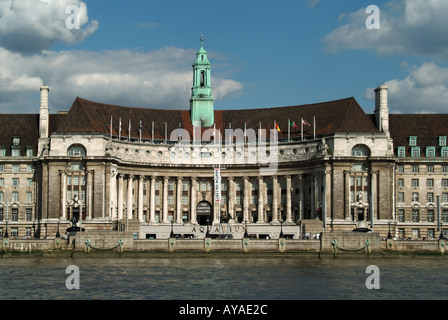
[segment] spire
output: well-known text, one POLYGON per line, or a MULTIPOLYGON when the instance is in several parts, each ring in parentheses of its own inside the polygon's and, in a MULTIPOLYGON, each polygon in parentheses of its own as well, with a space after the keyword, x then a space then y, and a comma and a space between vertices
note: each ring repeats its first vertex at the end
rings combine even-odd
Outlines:
POLYGON ((192 95, 190 101, 190 114, 192 123, 199 121, 201 122, 201 126, 210 127, 214 124, 214 112, 212 92, 210 69, 211 69, 211 64, 207 57, 207 52, 203 46, 205 38, 201 33, 201 47, 198 51, 196 60, 193 66, 193 80, 192 95))

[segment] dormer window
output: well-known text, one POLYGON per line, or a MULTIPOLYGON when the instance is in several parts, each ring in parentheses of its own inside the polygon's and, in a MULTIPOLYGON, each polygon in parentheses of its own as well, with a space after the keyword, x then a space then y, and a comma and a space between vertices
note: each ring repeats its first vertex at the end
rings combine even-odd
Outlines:
POLYGON ((439 146, 446 146, 446 142, 447 138, 446 136, 439 136, 439 146))
POLYGON ((430 146, 426 147, 426 156, 427 158, 431 158, 435 157, 435 147, 433 146, 430 146))
POLYGON ((411 157, 420 157, 420 147, 412 147, 411 150, 411 157))
POLYGON ((417 146, 417 136, 410 136, 409 139, 409 145, 412 146, 417 146))
POLYGON ((6 148, 4 147, 0 147, 0 156, 2 157, 6 156, 6 148))
POLYGON ((398 158, 399 157, 405 157, 406 155, 406 147, 402 146, 398 146, 397 151, 398 158))
POLYGON ((20 137, 16 136, 14 138, 13 136, 13 140, 12 143, 13 141, 13 146, 20 146, 20 137))

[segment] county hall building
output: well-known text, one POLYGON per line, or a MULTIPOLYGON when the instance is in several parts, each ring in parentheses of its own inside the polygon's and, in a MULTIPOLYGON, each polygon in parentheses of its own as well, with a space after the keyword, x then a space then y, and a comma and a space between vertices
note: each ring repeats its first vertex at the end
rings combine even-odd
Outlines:
POLYGON ((75 224, 86 230, 102 230, 133 231, 141 238, 168 238, 171 232, 184 237, 203 238, 206 234, 238 238, 246 234, 260 238, 278 238, 280 232, 291 238, 313 238, 321 232, 348 231, 361 227, 398 238, 437 238, 448 219, 448 114, 389 114, 386 85, 375 88, 375 114, 366 114, 353 97, 313 104, 256 109, 214 110, 210 65, 202 40, 193 68, 193 81, 189 110, 171 110, 127 107, 76 98, 68 112, 51 113, 48 106, 50 88, 44 84, 40 89, 41 98, 39 114, 2 114, 0 133, 0 232, 10 237, 51 238, 75 224))

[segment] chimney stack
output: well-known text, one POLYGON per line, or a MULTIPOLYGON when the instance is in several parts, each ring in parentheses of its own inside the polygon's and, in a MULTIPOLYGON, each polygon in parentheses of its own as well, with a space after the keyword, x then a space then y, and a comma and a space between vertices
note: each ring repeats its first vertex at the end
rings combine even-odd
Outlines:
POLYGON ((375 118, 377 127, 380 131, 386 133, 389 137, 389 120, 388 97, 388 87, 384 84, 382 84, 375 89, 374 88, 375 96, 375 118))
POLYGON ((40 138, 48 138, 49 124, 49 116, 48 103, 49 87, 44 84, 44 85, 41 86, 40 91, 41 95, 40 112, 40 138))

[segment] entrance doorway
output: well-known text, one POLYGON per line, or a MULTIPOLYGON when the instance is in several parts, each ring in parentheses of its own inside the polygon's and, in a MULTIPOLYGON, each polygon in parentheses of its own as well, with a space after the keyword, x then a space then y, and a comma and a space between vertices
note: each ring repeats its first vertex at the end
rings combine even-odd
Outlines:
POLYGON ((197 219, 199 224, 202 225, 211 225, 213 220, 212 211, 213 213, 212 206, 208 201, 202 201, 200 202, 199 202, 196 209, 197 219))

